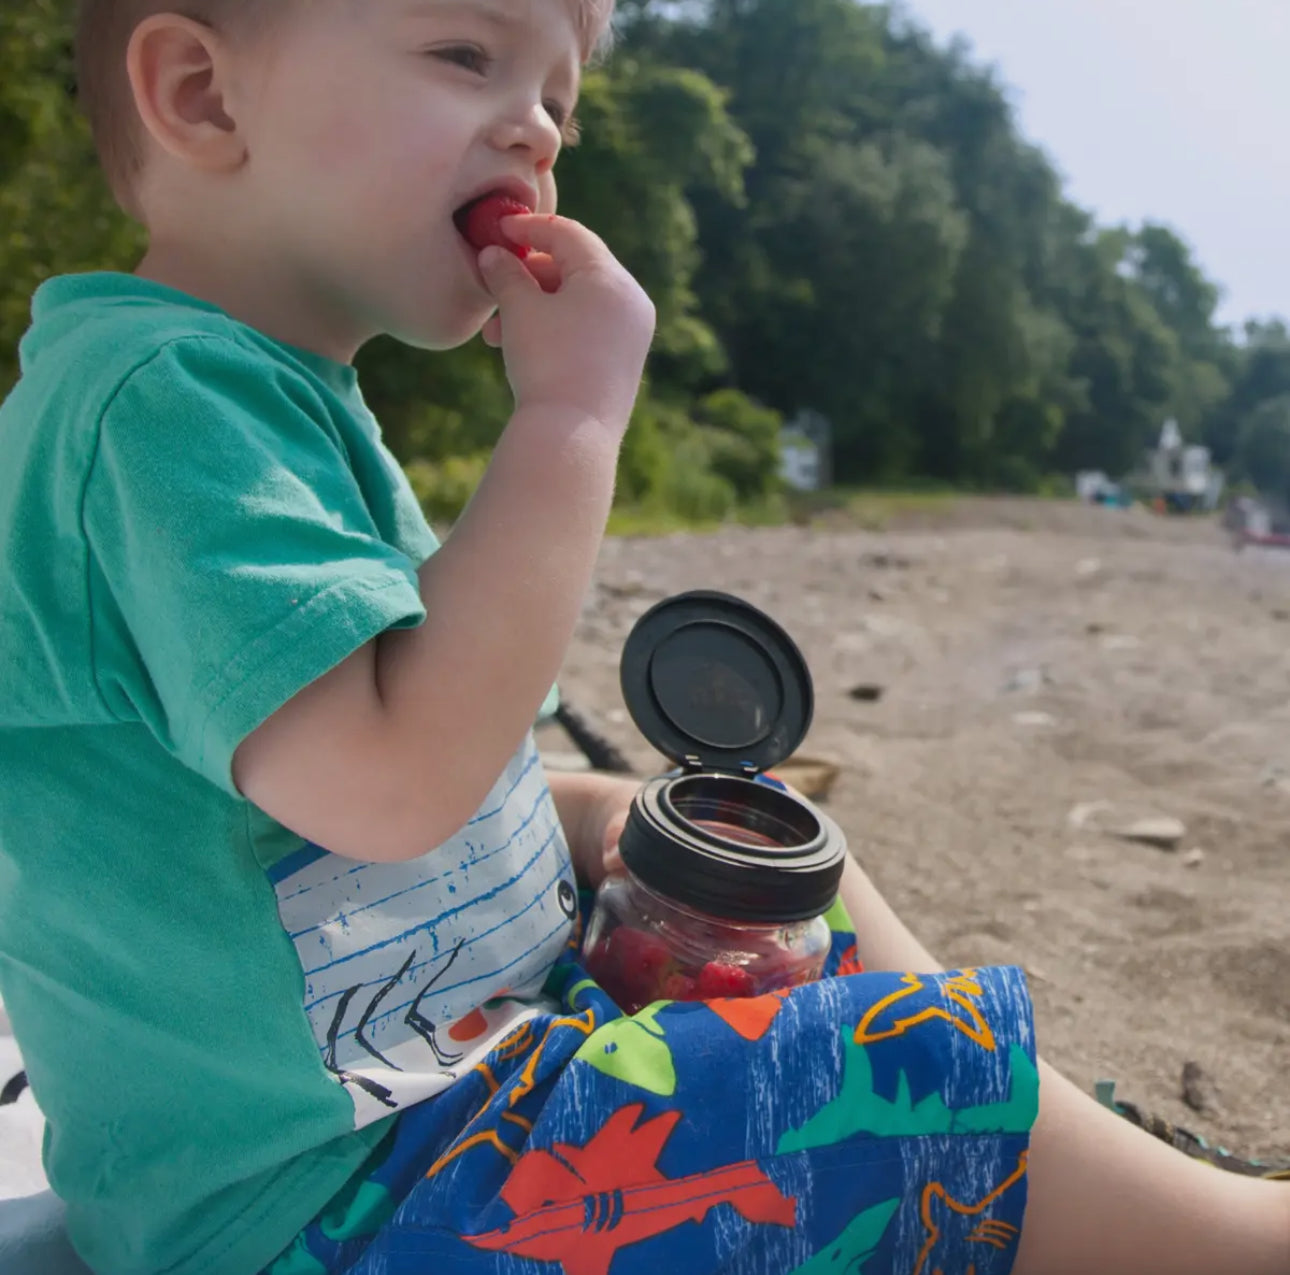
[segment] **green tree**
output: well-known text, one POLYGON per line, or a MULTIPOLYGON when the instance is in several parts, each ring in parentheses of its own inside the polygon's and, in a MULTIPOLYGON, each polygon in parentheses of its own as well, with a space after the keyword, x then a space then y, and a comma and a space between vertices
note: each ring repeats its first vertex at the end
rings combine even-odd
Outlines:
POLYGON ((1284 507, 1290 506, 1290 393, 1264 400, 1250 415, 1242 428, 1238 458, 1242 475, 1263 494, 1284 507))
POLYGON ((688 195, 699 191, 717 202, 737 207, 745 201, 744 174, 753 157, 749 139, 730 116, 725 94, 706 77, 686 68, 656 64, 625 49, 604 71, 587 75, 579 107, 583 140, 560 161, 561 209, 601 233, 651 296, 659 315, 651 374, 655 380, 685 386, 721 373, 726 358, 713 331, 701 316, 692 281, 700 259, 697 225, 688 195))
POLYGON ((1106 229, 1067 246, 1057 294, 1057 307, 1075 338, 1069 369, 1085 395, 1083 409, 1070 412, 1055 446, 1054 461, 1065 472, 1092 467, 1120 474, 1133 468, 1157 435, 1170 407, 1178 350, 1177 341, 1144 292, 1123 267, 1130 236, 1127 231, 1106 229))
POLYGON ((57 273, 98 268, 131 268, 142 246, 141 232, 118 211, 99 172, 88 130, 74 99, 69 6, 54 0, 26 0, 0 6, 0 201, 0 394, 5 393, 17 375, 17 342, 30 321, 30 297, 39 284, 57 273))
MULTIPOLYGON (((1029 488, 1058 468, 1131 469, 1168 415, 1211 446, 1219 462, 1275 470, 1277 401, 1290 392, 1290 335, 1280 320, 1248 325, 1238 340, 1216 322, 1220 293, 1179 233, 1162 224, 1105 228, 1067 199, 1049 159, 1020 134, 1005 86, 959 42, 941 46, 898 6, 841 0, 620 0, 618 51, 586 78, 581 108, 586 140, 561 160, 562 209, 599 231, 651 292, 660 314, 657 341, 620 468, 619 499, 712 517, 775 490, 781 420, 809 407, 833 421, 838 477, 850 481, 918 474, 981 487, 1029 488)), ((142 236, 111 204, 73 98, 66 0, 30 0, 0 10, 0 388, 12 380, 32 289, 53 272, 132 265, 142 236)), ((383 339, 364 350, 359 361, 367 396, 431 510, 445 517, 465 499, 512 407, 500 356, 480 343, 431 357, 383 339)))
POLYGON ((1228 396, 1236 369, 1235 351, 1228 333, 1216 325, 1215 316, 1222 293, 1195 261, 1191 249, 1174 231, 1162 225, 1147 223, 1136 232, 1126 256, 1134 278, 1149 298, 1159 317, 1175 336, 1178 348, 1168 413, 1179 422, 1186 437, 1202 438, 1208 421, 1228 396))
POLYGON ((1205 440, 1219 463, 1239 462, 1243 432, 1250 417, 1261 404, 1290 393, 1290 334, 1283 323, 1276 321, 1266 324, 1252 322, 1246 325, 1243 343, 1234 350, 1234 368, 1229 395, 1211 411, 1205 427, 1205 440))
POLYGON ((917 27, 897 25, 889 32, 890 58, 902 71, 892 78, 891 110, 902 126, 938 148, 950 162, 956 202, 963 211, 968 233, 936 345, 927 357, 918 417, 922 447, 917 464, 922 473, 991 486, 1030 487, 1042 477, 1068 413, 1082 405, 1082 396, 1068 369, 1075 342, 1066 323, 1044 294, 1055 242, 1067 228, 1058 178, 1045 156, 1020 138, 1006 93, 991 71, 973 66, 965 45, 956 41, 942 51, 917 27))
POLYGON ((913 370, 935 339, 966 236, 945 154, 887 125, 890 113, 879 92, 886 56, 881 11, 838 0, 716 0, 678 22, 666 54, 693 64, 728 90, 732 115, 751 139, 757 159, 747 175, 747 208, 697 199, 704 261, 698 284, 703 302, 732 358, 734 383, 787 415, 807 406, 824 413, 835 425, 837 470, 843 478, 907 469, 919 446, 912 426, 913 370))

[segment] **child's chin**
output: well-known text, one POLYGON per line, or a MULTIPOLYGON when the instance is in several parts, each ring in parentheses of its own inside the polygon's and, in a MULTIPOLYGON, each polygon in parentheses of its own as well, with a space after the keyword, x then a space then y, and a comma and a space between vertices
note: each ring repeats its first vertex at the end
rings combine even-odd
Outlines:
POLYGON ((492 309, 481 309, 476 313, 458 316, 434 326, 399 332, 391 333, 401 343, 416 349, 431 351, 445 351, 454 349, 466 344, 479 335, 492 309))

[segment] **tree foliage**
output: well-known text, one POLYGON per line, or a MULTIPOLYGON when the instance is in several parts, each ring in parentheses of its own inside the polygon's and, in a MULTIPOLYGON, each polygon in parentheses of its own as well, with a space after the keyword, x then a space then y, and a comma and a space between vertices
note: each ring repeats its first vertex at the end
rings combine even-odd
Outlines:
MULTIPOLYGON (((853 481, 923 476, 980 487, 1028 489, 1052 473, 1087 466, 1118 472, 1133 466, 1168 416, 1249 480, 1283 488, 1290 388, 1290 335, 1277 320, 1229 331, 1215 320, 1221 296, 1182 237, 1166 225, 1104 226, 1068 200, 1048 157, 1020 135, 1005 87, 960 44, 940 45, 897 7, 844 0, 621 0, 617 51, 586 78, 580 110, 585 140, 560 161, 562 209, 600 231, 652 294, 660 317, 650 369, 620 466, 619 500, 712 517, 774 495, 782 421, 809 409, 832 422, 837 477, 853 481)), ((0 10, 0 388, 12 380, 32 288, 55 271, 131 267, 142 240, 107 197, 73 95, 66 0, 29 0, 0 10)), ((432 357, 381 340, 359 358, 367 394, 430 509, 445 518, 465 499, 510 411, 510 397, 498 356, 479 342, 432 357)))
POLYGON ((20 4, 0 5, 0 391, 7 390, 17 371, 17 342, 29 322, 31 293, 53 274, 130 264, 142 243, 139 231, 119 214, 98 173, 88 128, 78 112, 74 98, 69 7, 58 0, 25 0, 20 4))

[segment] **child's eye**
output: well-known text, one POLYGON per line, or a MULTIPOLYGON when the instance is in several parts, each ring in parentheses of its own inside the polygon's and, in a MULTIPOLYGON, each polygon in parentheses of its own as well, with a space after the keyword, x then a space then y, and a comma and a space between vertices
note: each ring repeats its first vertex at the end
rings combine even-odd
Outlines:
POLYGON ((552 100, 548 100, 543 103, 544 108, 556 127, 560 131, 562 143, 566 147, 576 145, 581 135, 581 127, 576 117, 559 102, 552 100))
POLYGON ((462 67, 481 76, 486 73, 493 60, 485 51, 477 46, 464 45, 435 48, 428 52, 436 58, 462 67))
POLYGON ((567 148, 576 147, 582 138, 582 126, 580 121, 576 116, 572 116, 564 122, 561 128, 562 145, 567 148))

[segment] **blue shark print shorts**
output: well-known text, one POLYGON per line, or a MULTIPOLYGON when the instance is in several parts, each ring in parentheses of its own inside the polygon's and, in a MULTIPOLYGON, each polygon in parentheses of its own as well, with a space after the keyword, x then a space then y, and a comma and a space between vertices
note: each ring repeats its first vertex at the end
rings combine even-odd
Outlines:
POLYGON ((859 971, 853 935, 836 927, 828 974, 818 983, 755 999, 656 1004, 625 1017, 582 969, 573 945, 557 963, 547 984, 552 1008, 523 1022, 445 1092, 404 1110, 366 1168, 269 1269, 268 1275, 713 1275, 1006 1275, 1013 1264, 1025 1208, 1028 1143, 1039 1100, 1031 1008, 1022 972, 1006 967, 926 975, 859 971))

